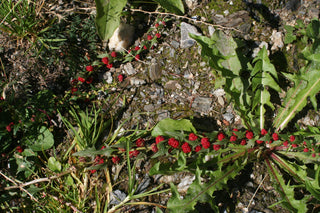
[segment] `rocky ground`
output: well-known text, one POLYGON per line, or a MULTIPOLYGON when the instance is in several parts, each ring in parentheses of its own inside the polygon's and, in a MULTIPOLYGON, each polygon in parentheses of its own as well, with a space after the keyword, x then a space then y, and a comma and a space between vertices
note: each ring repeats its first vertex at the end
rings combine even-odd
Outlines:
MULTIPOLYGON (((120 72, 125 76, 124 82, 120 85, 129 103, 119 124, 131 117, 129 122, 123 128, 135 128, 138 124, 142 128, 150 127, 165 118, 193 118, 196 128, 206 131, 234 127, 241 128, 241 120, 235 113, 231 104, 226 100, 224 91, 220 87, 214 71, 200 55, 200 46, 187 36, 188 32, 209 36, 214 32, 213 25, 227 33, 244 40, 248 47, 247 52, 248 58, 257 53, 257 48, 265 45, 269 46, 270 56, 277 68, 282 68, 281 62, 276 60, 281 52, 286 58, 287 67, 296 70, 299 66, 296 54, 297 49, 293 47, 285 47, 283 43, 284 33, 284 25, 294 25, 297 19, 302 19, 306 24, 313 18, 319 18, 320 0, 292 0, 288 1, 280 0, 219 0, 215 1, 203 0, 186 0, 187 15, 190 19, 185 19, 174 16, 166 16, 170 19, 161 37, 161 42, 140 61, 131 62, 112 68, 108 74, 101 71, 99 77, 101 82, 111 82, 107 86, 110 91, 118 91, 120 87, 115 87, 113 83, 120 72)), ((22 54, 31 44, 14 42, 4 33, 0 38, 1 47, 0 53, 7 70, 20 70, 20 76, 13 77, 21 82, 33 80, 37 82, 38 88, 53 88, 58 91, 68 86, 52 85, 52 82, 57 82, 65 75, 63 70, 68 69, 68 62, 62 60, 58 63, 48 66, 38 62, 28 54, 22 54), (41 70, 45 75, 36 75, 41 70)), ((255 190, 264 177, 265 169, 257 163, 254 171, 250 171, 243 177, 243 188, 233 185, 231 194, 240 201, 235 208, 237 212, 246 212, 246 208, 255 190)), ((67 4, 62 1, 51 5, 49 0, 47 7, 49 16, 65 17, 67 13, 74 13, 78 12, 95 14, 94 2, 90 1, 83 3, 76 1, 67 4)), ((267 207, 275 202, 276 193, 272 188, 268 188, 270 180, 267 176, 258 193, 250 204, 253 209, 249 212, 273 212, 267 207)), ((319 112, 312 111, 307 115, 301 118, 298 122, 303 126, 320 126, 319 112)), ((179 176, 160 180, 169 182, 174 181, 178 182, 182 180, 188 182, 188 178, 184 179, 179 176)), ((98 44, 97 52, 102 52, 102 46, 98 44)), ((121 106, 121 100, 118 101, 117 106, 121 106)), ((185 177, 193 178, 185 173, 185 177)), ((285 212, 282 208, 278 212, 285 212)), ((148 19, 154 20, 147 15, 148 19)), ((140 38, 135 42, 139 43, 140 38)))

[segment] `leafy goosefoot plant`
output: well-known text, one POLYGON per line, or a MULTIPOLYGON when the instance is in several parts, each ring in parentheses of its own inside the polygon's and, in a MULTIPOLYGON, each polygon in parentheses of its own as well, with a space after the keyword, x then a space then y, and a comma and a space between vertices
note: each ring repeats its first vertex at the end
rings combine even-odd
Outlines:
POLYGON ((218 208, 214 201, 213 193, 227 187, 227 181, 238 175, 248 163, 264 161, 269 171, 269 175, 276 180, 276 188, 283 198, 279 203, 293 212, 307 212, 307 205, 317 203, 320 199, 320 193, 319 176, 320 172, 319 163, 319 145, 314 137, 308 137, 300 132, 295 135, 285 134, 270 133, 264 129, 260 132, 256 127, 252 130, 239 130, 235 129, 225 133, 216 131, 208 133, 203 136, 199 135, 194 132, 187 134, 186 129, 195 130, 192 125, 188 120, 182 120, 178 121, 166 119, 159 122, 152 131, 152 135, 156 137, 158 152, 153 155, 153 159, 162 156, 170 156, 175 158, 172 162, 166 162, 158 161, 149 171, 149 175, 162 174, 174 174, 172 173, 187 171, 195 174, 195 179, 191 185, 183 199, 181 199, 179 194, 175 185, 171 183, 172 196, 168 202, 167 207, 170 212, 185 212, 194 211, 197 202, 205 203, 209 203, 214 211, 218 211, 218 208), (297 199, 295 189, 298 188, 303 191, 304 195, 303 199, 297 199), (179 145, 174 146, 169 142, 173 140, 177 140, 179 145), (281 176, 284 172, 291 178, 285 179, 281 176), (185 142, 189 145, 190 149, 185 148, 185 142), (155 136, 162 132, 162 136, 155 136))

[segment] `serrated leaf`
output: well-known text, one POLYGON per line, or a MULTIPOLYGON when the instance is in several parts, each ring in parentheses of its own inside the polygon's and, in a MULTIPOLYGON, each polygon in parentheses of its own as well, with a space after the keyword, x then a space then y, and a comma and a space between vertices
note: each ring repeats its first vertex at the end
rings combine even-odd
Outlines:
POLYGON ((162 6, 162 7, 170 12, 180 15, 183 15, 185 12, 183 4, 184 3, 180 0, 153 0, 158 3, 162 6))
POLYGON ((120 23, 120 19, 121 13, 127 2, 127 0, 108 0, 110 1, 102 0, 95 0, 97 13, 95 21, 99 37, 104 41, 107 41, 113 34, 115 30, 119 27, 120 23))
POLYGON ((195 129, 190 121, 186 119, 176 120, 170 118, 166 118, 166 119, 161 120, 154 128, 151 133, 152 137, 156 137, 160 135, 165 136, 171 136, 167 133, 170 132, 179 131, 192 132, 196 133, 196 129, 195 129))

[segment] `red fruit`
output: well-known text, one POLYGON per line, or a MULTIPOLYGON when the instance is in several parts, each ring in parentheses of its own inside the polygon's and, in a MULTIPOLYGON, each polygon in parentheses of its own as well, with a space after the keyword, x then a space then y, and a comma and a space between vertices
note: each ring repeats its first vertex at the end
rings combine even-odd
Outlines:
POLYGON ((73 87, 72 86, 71 91, 72 94, 78 91, 79 90, 75 87, 73 87))
POLYGON ((126 150, 123 148, 119 148, 117 149, 121 152, 125 152, 126 150))
POLYGON ((78 80, 83 83, 85 82, 85 79, 81 77, 78 77, 78 80))
POLYGON ((112 52, 111 53, 111 57, 117 57, 117 53, 114 51, 112 52))
POLYGON ((308 152, 310 150, 308 148, 304 148, 303 152, 308 152))
POLYGON ((162 37, 161 36, 161 34, 160 33, 156 33, 155 37, 156 36, 158 38, 162 37))
POLYGON ((21 146, 17 146, 16 149, 17 152, 22 153, 23 152, 23 148, 21 146))
POLYGON ((218 136, 217 136, 219 141, 223 140, 225 137, 226 136, 222 133, 219 133, 218 136))
POLYGON ((139 54, 135 56, 135 60, 137 61, 140 60, 140 55, 139 54))
POLYGON ((157 136, 156 139, 156 144, 158 144, 162 141, 166 139, 162 136, 157 136))
POLYGON ((267 130, 263 129, 261 131, 261 135, 263 136, 267 134, 268 133, 267 130))
POLYGON ((147 48, 145 44, 143 47, 144 50, 147 50, 147 48))
POLYGON ((165 27, 166 23, 165 20, 164 22, 163 20, 162 23, 165 27))
POLYGON ((242 139, 240 143, 242 145, 246 145, 246 140, 244 139, 242 139))
POLYGON ((86 70, 89 72, 91 72, 95 69, 92 68, 94 67, 90 65, 88 66, 86 66, 86 70))
POLYGON ((213 147, 214 150, 217 151, 222 147, 218 144, 214 144, 213 147))
POLYGON ((108 64, 107 63, 107 68, 110 69, 114 66, 113 65, 112 63, 108 64))
POLYGON ((256 140, 257 145, 258 144, 261 144, 265 141, 260 140, 256 140))
POLYGON ((136 145, 137 147, 141 147, 145 146, 145 140, 141 138, 139 138, 138 140, 137 138, 136 145))
POLYGON ((296 144, 292 144, 293 149, 294 148, 298 147, 298 145, 296 144))
POLYGON ((129 156, 130 158, 138 156, 139 153, 141 153, 137 150, 132 150, 134 151, 129 151, 129 156))
POLYGON ((238 132, 238 129, 234 128, 233 131, 233 133, 231 133, 235 136, 237 136, 235 132, 238 132))
POLYGON ((101 149, 102 150, 106 148, 106 146, 102 146, 101 149))
POLYGON ((273 133, 272 136, 273 140, 275 141, 279 140, 279 137, 277 133, 273 133))
POLYGON ((290 139, 290 142, 293 142, 295 140, 295 136, 291 135, 289 139, 290 139))
POLYGON ((245 135, 247 139, 252 139, 254 135, 252 131, 247 131, 245 135))
POLYGON ((210 148, 210 144, 211 146, 209 139, 207 138, 202 138, 201 140, 201 144, 204 149, 206 149, 210 148))
POLYGON ((159 26, 158 22, 157 24, 156 22, 155 27, 158 28, 159 26))
POLYGON ((71 85, 75 86, 78 82, 78 80, 76 79, 74 79, 71 81, 71 85))
POLYGON ((191 151, 191 147, 190 146, 186 141, 181 147, 183 152, 186 153, 190 153, 191 151))
POLYGON ((10 127, 14 126, 14 123, 12 121, 10 124, 6 126, 6 130, 9 132, 13 131, 12 130, 12 128, 10 127))
POLYGON ((199 145, 195 147, 195 152, 199 152, 201 150, 201 146, 199 145))
POLYGON ((97 171, 95 170, 90 170, 90 173, 93 174, 97 171))
POLYGON ((138 46, 136 46, 134 50, 136 51, 140 50, 140 47, 138 46))
POLYGON ((286 142, 283 142, 283 146, 287 147, 288 145, 288 141, 284 141, 286 142))
POLYGON ((147 38, 147 40, 152 40, 153 37, 150 35, 148 35, 147 38))
POLYGON ((233 136, 230 137, 230 142, 236 141, 237 139, 237 137, 233 135, 233 136))
POLYGON ((154 152, 158 152, 158 148, 156 143, 152 143, 154 144, 151 144, 151 150, 154 152))
POLYGON ((91 78, 90 76, 86 81, 87 84, 91 84, 93 80, 92 76, 91 78))
POLYGON ((170 138, 168 141, 168 145, 172 147, 173 148, 178 148, 179 146, 179 141, 173 138, 170 138))
POLYGON ((314 153, 312 153, 312 157, 316 157, 316 154, 314 153))
POLYGON ((103 59, 102 57, 102 62, 107 65, 108 63, 109 65, 109 61, 108 57, 104 57, 103 59))
POLYGON ((113 158, 112 156, 112 161, 114 164, 118 164, 120 161, 120 157, 116 156, 114 156, 113 158))
POLYGON ((118 81, 121 82, 123 81, 124 77, 122 74, 119 74, 118 77, 118 81))
POLYGON ((190 133, 189 135, 189 139, 190 141, 194 141, 197 140, 198 136, 193 133, 190 133))

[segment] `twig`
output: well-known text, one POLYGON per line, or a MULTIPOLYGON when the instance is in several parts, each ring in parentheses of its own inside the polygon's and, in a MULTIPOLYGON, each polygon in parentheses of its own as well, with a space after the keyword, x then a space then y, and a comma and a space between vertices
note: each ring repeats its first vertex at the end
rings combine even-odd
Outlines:
POLYGON ((248 207, 247 205, 246 209, 249 210, 249 208, 254 198, 261 186, 265 179, 268 175, 269 174, 267 174, 260 183, 253 195, 249 202, 248 207))
POLYGON ((193 22, 202 24, 207 25, 214 27, 216 27, 222 29, 229 30, 233 30, 238 32, 242 32, 241 31, 235 28, 229 27, 225 27, 221 25, 211 24, 200 20, 196 20, 188 17, 187 16, 183 16, 170 13, 160 12, 154 12, 146 11, 139 9, 133 9, 132 7, 131 11, 136 12, 140 12, 150 14, 155 14, 164 15, 173 16, 182 19, 186 19, 193 22))
MULTIPOLYGON (((18 188, 22 189, 22 188, 27 186, 30 185, 31 185, 42 182, 49 182, 54 179, 56 179, 67 174, 71 173, 72 171, 73 170, 70 170, 63 172, 59 174, 46 178, 41 178, 24 183, 18 185, 16 182, 12 182, 16 185, 14 186, 4 187, 4 190, 9 190, 18 188)), ((0 174, 4 176, 5 178, 5 175, 0 172, 0 174)))
POLYGON ((0 171, 0 175, 1 175, 7 180, 11 182, 15 185, 17 186, 14 188, 18 188, 22 191, 26 193, 30 196, 31 200, 33 200, 37 202, 39 201, 31 194, 25 189, 21 186, 16 183, 17 182, 13 180, 5 175, 1 172, 0 171))

